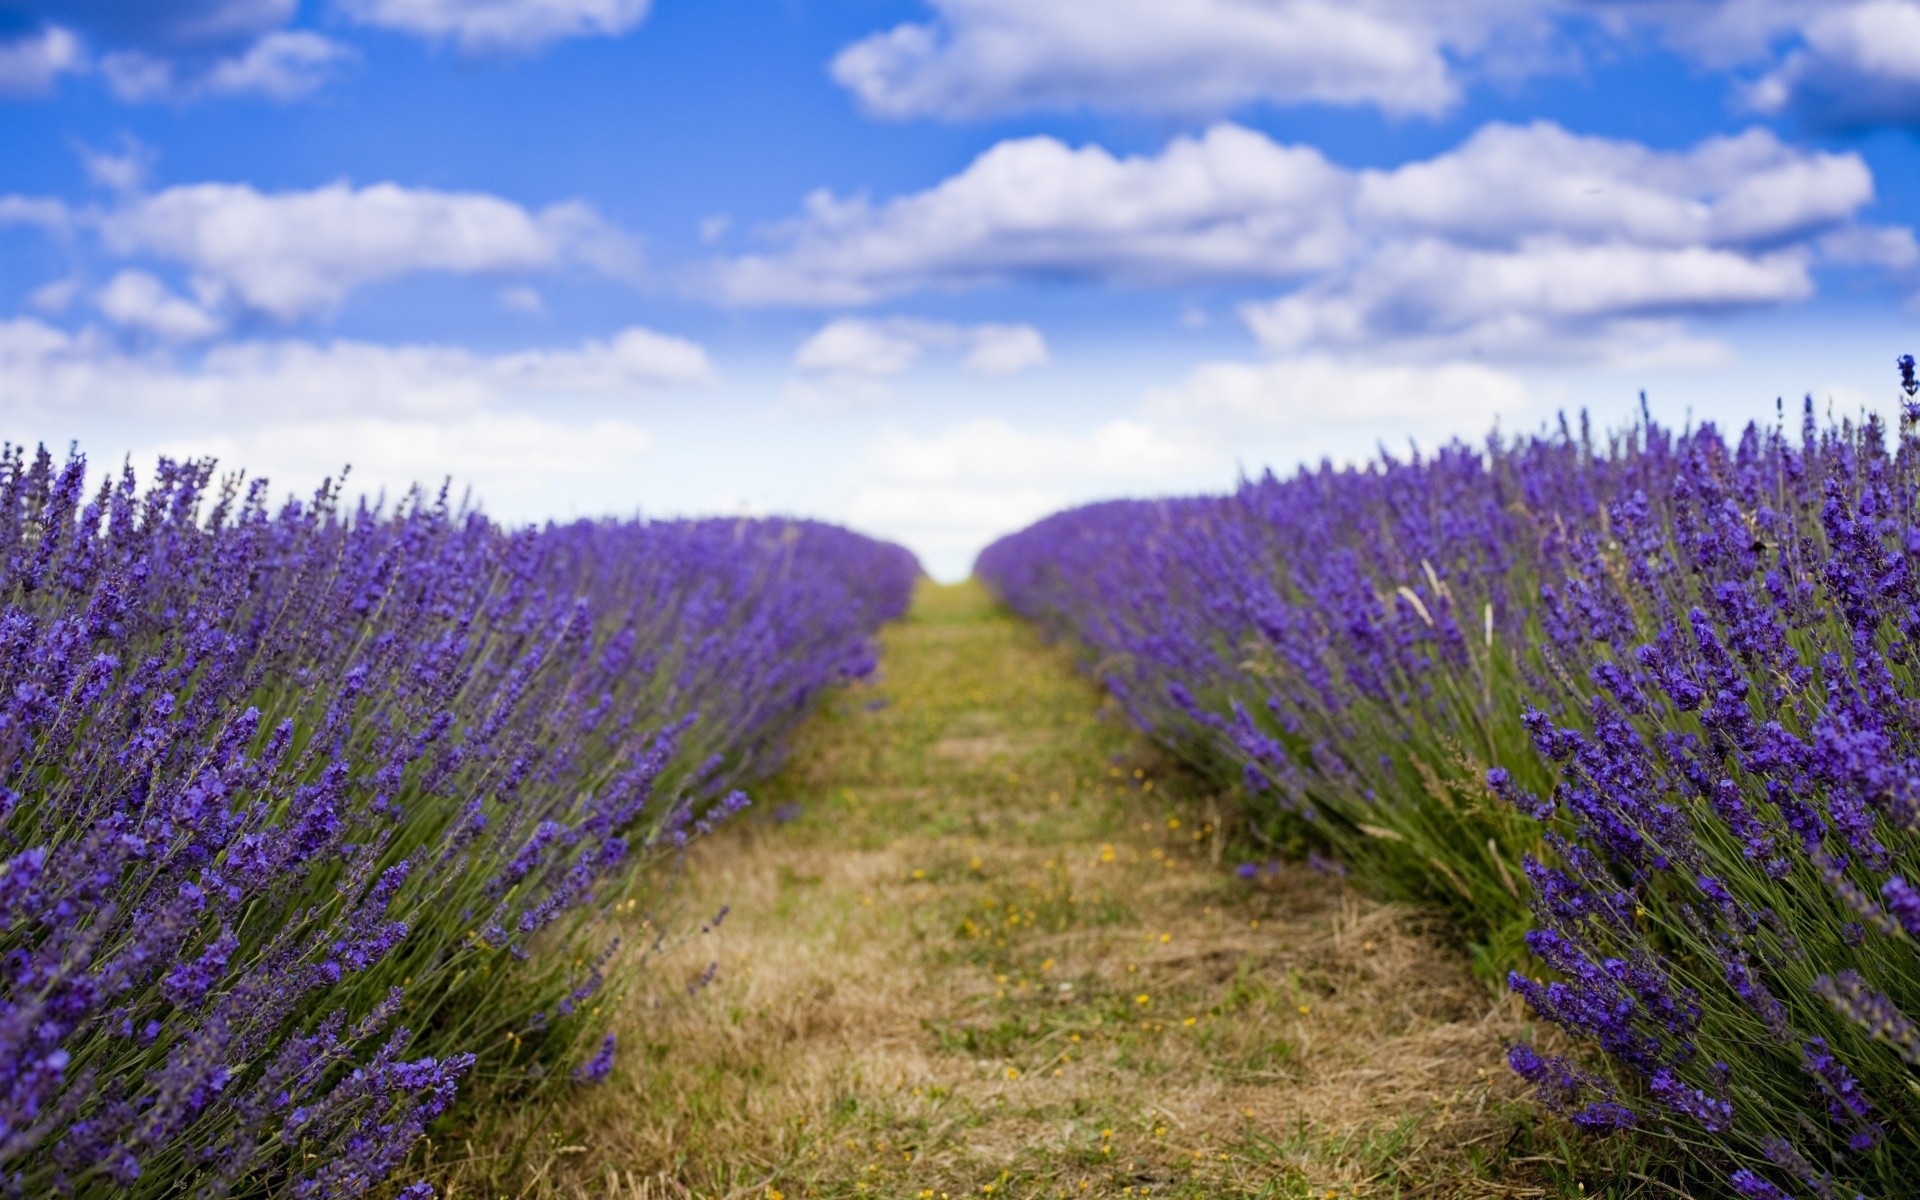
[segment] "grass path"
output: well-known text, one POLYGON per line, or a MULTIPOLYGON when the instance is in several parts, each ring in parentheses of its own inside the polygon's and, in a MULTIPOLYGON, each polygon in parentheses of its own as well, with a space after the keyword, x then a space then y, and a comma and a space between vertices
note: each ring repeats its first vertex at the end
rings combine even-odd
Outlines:
POLYGON ((1535 1128, 1513 1096, 1500 1048, 1518 1020, 1405 910, 1365 901, 1335 879, 1291 866, 1251 884, 1236 877, 1222 817, 1200 787, 1126 728, 1066 656, 966 586, 924 588, 910 617, 886 631, 881 681, 832 697, 747 817, 693 852, 680 894, 690 914, 731 906, 729 917, 655 970, 616 1022, 624 1054, 614 1079, 547 1110, 507 1114, 466 1142, 471 1162, 447 1181, 452 1199, 503 1194, 797 1200, 802 1197, 1154 1197, 1546 1194, 1529 1172, 1535 1128), (530 1163, 511 1178, 487 1178, 485 1148, 538 1129, 530 1163))

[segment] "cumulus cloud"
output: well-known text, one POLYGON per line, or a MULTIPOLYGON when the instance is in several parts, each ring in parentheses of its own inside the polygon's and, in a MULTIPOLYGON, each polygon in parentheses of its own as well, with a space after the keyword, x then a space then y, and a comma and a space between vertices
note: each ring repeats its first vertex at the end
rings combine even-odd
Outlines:
POLYGON ((623 34, 640 24, 649 12, 652 0, 337 0, 339 8, 354 21, 450 42, 467 52, 527 51, 562 39, 623 34))
POLYGON ((115 96, 130 103, 191 100, 209 96, 255 95, 287 103, 318 91, 358 57, 349 47, 310 30, 293 30, 269 33, 236 54, 196 65, 136 50, 115 52, 102 58, 101 70, 115 96))
POLYGON ((0 228, 12 225, 36 226, 50 233, 63 233, 73 225, 73 213, 64 202, 52 198, 15 195, 0 195, 0 228))
POLYGON ((630 269, 626 240, 583 203, 558 204, 535 212, 493 195, 406 188, 389 182, 358 188, 340 182, 308 191, 265 193, 245 184, 204 183, 179 186, 136 198, 98 217, 97 226, 108 249, 123 255, 144 255, 181 264, 205 285, 245 307, 287 320, 327 313, 356 288, 417 272, 506 273, 551 269, 578 262, 612 274, 630 269))
POLYGON ((1352 170, 1330 163, 1312 148, 1286 145, 1230 123, 1171 143, 1159 154, 1125 158, 1040 137, 1001 143, 942 184, 881 203, 816 194, 799 220, 775 232, 781 251, 727 260, 715 271, 721 293, 737 302, 856 303, 918 289, 1068 277, 1142 285, 1275 280, 1296 290, 1242 312, 1262 340, 1285 351, 1388 342, 1440 353, 1574 350, 1636 361, 1697 361, 1714 353, 1674 323, 1689 314, 1793 302, 1813 293, 1812 267, 1874 197, 1872 176, 1859 156, 1798 149, 1759 129, 1668 152, 1617 139, 1586 137, 1542 123, 1486 126, 1452 151, 1387 170, 1352 170))
POLYGON ((170 0, 166 3, 102 4, 95 0, 24 0, 16 6, 25 15, 48 21, 37 33, 0 42, 0 91, 45 91, 59 73, 97 69, 110 91, 125 102, 186 101, 211 96, 257 95, 286 102, 320 89, 357 57, 349 47, 312 30, 285 28, 298 13, 297 0, 170 0), (95 62, 84 52, 83 37, 100 51, 95 62))
POLYGON ((1548 123, 1490 126, 1445 156, 1360 176, 1354 214, 1369 244, 1347 267, 1269 303, 1246 306, 1242 314, 1263 342, 1283 350, 1399 341, 1424 352, 1561 353, 1574 350, 1632 362, 1711 360, 1714 348, 1688 338, 1672 319, 1691 314, 1800 301, 1815 290, 1810 271, 1821 236, 1842 228, 1873 198, 1872 176, 1857 156, 1810 152, 1786 146, 1763 129, 1706 141, 1687 151, 1665 152, 1618 140, 1576 136, 1548 123))
MULTIPOLYGON (((415 419, 470 416, 518 404, 645 395, 666 387, 704 384, 713 377, 711 362, 700 345, 639 327, 568 347, 488 355, 447 345, 386 345, 346 339, 318 342, 290 339, 225 341, 192 356, 125 350, 93 330, 65 331, 32 318, 0 320, 0 407, 13 412, 145 414, 173 419, 203 417, 244 424, 261 416, 263 396, 278 410, 415 419)), ((145 287, 150 311, 168 297, 157 285, 128 284, 116 279, 122 310, 135 313, 138 302, 125 299, 145 287)), ((101 295, 103 309, 116 289, 112 284, 101 295)))
POLYGON ((833 76, 878 116, 968 118, 1035 110, 1100 109, 1193 116, 1222 115, 1251 103, 1365 105, 1396 115, 1442 113, 1477 79, 1568 69, 1649 37, 1714 71, 1776 63, 1782 45, 1805 43, 1755 94, 1779 104, 1805 98, 1810 107, 1846 106, 1867 120, 1911 121, 1911 102, 1910 0, 1108 0, 928 0, 930 17, 874 33, 843 49, 833 62, 833 76), (1853 94, 1854 70, 1863 70, 1869 96, 1853 94))
POLYGON ((235 432, 212 432, 164 438, 135 451, 136 462, 162 454, 178 458, 211 456, 292 489, 305 489, 347 467, 353 490, 395 499, 416 484, 431 490, 450 479, 458 492, 469 489, 495 515, 521 519, 565 515, 564 505, 586 516, 616 510, 612 504, 583 507, 582 484, 601 494, 618 491, 617 480, 632 480, 654 444, 653 435, 630 419, 567 420, 534 412, 483 412, 457 422, 365 416, 319 421, 278 421, 235 432))
POLYGON ((70 29, 49 24, 33 32, 0 39, 0 95, 40 95, 52 90, 61 75, 84 70, 85 56, 80 40, 70 29))
POLYGON ((1920 5, 1908 0, 1870 0, 1815 13, 1800 29, 1802 43, 1752 86, 1747 96, 1758 110, 1774 113, 1791 111, 1822 127, 1846 129, 1920 123, 1920 5))
POLYGON ((1501 16, 1524 19, 1536 5, 1520 0, 1158 0, 932 0, 935 20, 900 25, 847 46, 833 61, 832 75, 874 113, 889 116, 971 117, 1034 109, 1090 108, 1218 115, 1252 100, 1375 106, 1394 114, 1434 114, 1454 105, 1460 89, 1448 56, 1481 46, 1501 16))
POLYGON ((67 331, 34 319, 0 320, 0 404, 21 436, 76 437, 100 462, 132 449, 138 462, 158 453, 219 456, 225 464, 272 478, 279 489, 303 492, 350 463, 355 490, 396 494, 416 482, 435 487, 447 475, 485 500, 489 512, 516 520, 631 510, 638 499, 636 471, 655 440, 631 402, 676 387, 705 384, 713 369, 699 345, 637 327, 603 339, 527 352, 487 354, 452 346, 282 339, 227 341, 193 352, 151 343, 141 350, 98 330, 67 331))
POLYGON ((1625 241, 1674 247, 1698 244, 1764 243, 1799 237, 1845 220, 1874 197, 1871 173, 1858 155, 1813 152, 1791 147, 1763 128, 1706 140, 1686 151, 1659 151, 1631 141, 1573 134, 1552 123, 1541 121, 1522 126, 1495 123, 1480 129, 1458 148, 1428 160, 1361 174, 1357 206, 1362 222, 1387 232, 1424 232, 1480 244, 1510 244, 1535 234, 1625 241))
POLYGON ((82 164, 90 180, 97 185, 119 193, 133 193, 143 189, 158 155, 144 144, 128 135, 123 137, 120 152, 97 150, 80 144, 77 149, 82 164))
POLYGON ((784 244, 778 253, 738 257, 718 264, 710 285, 732 302, 855 305, 925 287, 963 287, 1023 276, 1161 283, 1199 279, 1272 278, 1303 274, 1338 264, 1349 250, 1349 231, 1342 212, 1354 180, 1311 147, 1282 145, 1241 126, 1219 125, 1198 137, 1178 137, 1157 155, 1118 158, 1099 146, 1073 147, 1045 135, 998 143, 957 174, 927 190, 883 202, 816 192, 799 219, 774 232, 784 244))
POLYGON ((166 340, 183 342, 204 340, 222 331, 223 323, 214 315, 198 305, 173 293, 157 278, 139 270, 126 270, 119 273, 97 293, 94 301, 104 316, 118 325, 152 334, 166 340))
POLYGON ((789 397, 807 408, 834 408, 885 400, 891 395, 884 381, 914 367, 928 350, 959 354, 959 367, 967 373, 987 377, 1006 377, 1044 365, 1050 359, 1044 336, 1030 325, 984 324, 969 326, 908 318, 873 319, 846 317, 833 320, 808 337, 795 352, 793 366, 807 378, 789 387, 789 397))
POLYGON ((924 348, 924 339, 915 335, 910 324, 896 322, 891 327, 880 322, 855 318, 841 318, 823 327, 804 341, 794 355, 794 366, 803 371, 876 377, 902 373, 916 362, 924 348))

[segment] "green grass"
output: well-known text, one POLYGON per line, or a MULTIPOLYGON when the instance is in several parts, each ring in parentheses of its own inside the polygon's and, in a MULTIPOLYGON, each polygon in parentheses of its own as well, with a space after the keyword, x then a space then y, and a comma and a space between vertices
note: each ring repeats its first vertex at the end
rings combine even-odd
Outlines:
POLYGON ((1537 1119, 1502 1063, 1502 1041, 1524 1032, 1518 1008, 1479 982, 1429 913, 1368 900, 1332 879, 1295 866, 1254 884, 1233 877, 1239 826, 1228 803, 1133 734, 1060 648, 1048 646, 971 586, 924 589, 910 617, 887 631, 880 681, 830 697, 747 816, 691 853, 677 902, 684 921, 732 904, 727 921, 653 964, 614 1021, 624 1049, 613 1081, 532 1109, 484 1109, 469 1126, 441 1134, 426 1165, 451 1196, 804 1197, 1309 1197, 1605 1195, 1598 1173, 1584 1179, 1557 1126, 1537 1119), (686 990, 712 961, 721 969, 709 988, 686 990))

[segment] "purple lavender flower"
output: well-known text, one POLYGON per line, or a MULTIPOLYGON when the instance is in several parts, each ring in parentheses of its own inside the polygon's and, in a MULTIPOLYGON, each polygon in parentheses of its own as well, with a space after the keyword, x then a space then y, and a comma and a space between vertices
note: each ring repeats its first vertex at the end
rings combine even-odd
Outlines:
POLYGON ((1742 1168, 1734 1171, 1729 1178, 1730 1184, 1738 1194, 1751 1200, 1792 1200, 1791 1196, 1748 1169, 1742 1168))
MULTIPOLYGON (((1920 937, 1920 892, 1906 882, 1920 862, 1920 690, 1920 415, 1891 430, 1875 416, 1822 425, 1809 399, 1798 423, 1667 430, 1647 416, 1601 443, 1567 421, 1548 431, 1249 480, 1230 496, 1097 504, 1055 515, 988 548, 978 571, 1003 601, 1053 631, 1080 639, 1099 678, 1138 724, 1209 777, 1239 785, 1262 833, 1296 840, 1310 812, 1313 846, 1331 846, 1362 888, 1418 897, 1448 912, 1469 942, 1496 948, 1528 909, 1534 928, 1509 980, 1535 1013, 1635 1074, 1660 1113, 1633 1126, 1690 1154, 1702 1135, 1736 1162, 1772 1163, 1802 1196, 1891 1195, 1920 1142, 1866 1101, 1887 1075, 1881 1052, 1920 1056, 1916 985, 1885 937, 1920 937), (1813 990, 1885 1044, 1843 1037, 1800 989, 1813 990)), ((1571 1121, 1605 1127, 1623 1118, 1591 1095, 1560 1105, 1571 1121)), ((1752 1170, 1734 1177, 1735 1189, 1757 1197, 1786 1194, 1752 1170)), ((1903 360, 1903 389, 1920 379, 1903 360)))
POLYGON ((577 1080, 587 1083, 603 1083, 610 1075, 614 1066, 616 1046, 616 1035, 610 1032, 605 1035, 599 1048, 593 1057, 575 1069, 574 1076, 577 1080))
POLYGON ((597 898, 623 890, 623 878, 743 804, 738 786, 777 761, 781 740, 824 688, 871 661, 874 628, 903 610, 919 570, 905 551, 809 521, 588 522, 516 531, 418 490, 392 505, 346 503, 336 483, 275 508, 263 482, 223 488, 211 463, 162 460, 144 493, 126 468, 86 498, 84 462, 0 451, 0 953, 0 1193, 63 1194, 114 1185, 145 1195, 243 1193, 267 1185, 293 1196, 361 1196, 401 1164, 483 1053, 489 1068, 551 1073, 541 1057, 573 1041, 582 1001, 606 983, 597 946, 580 944, 597 898), (547 959, 591 959, 584 981, 551 969, 547 959), (543 1012, 553 1036, 519 1040, 543 1012), (510 930, 543 935, 531 949, 510 930))

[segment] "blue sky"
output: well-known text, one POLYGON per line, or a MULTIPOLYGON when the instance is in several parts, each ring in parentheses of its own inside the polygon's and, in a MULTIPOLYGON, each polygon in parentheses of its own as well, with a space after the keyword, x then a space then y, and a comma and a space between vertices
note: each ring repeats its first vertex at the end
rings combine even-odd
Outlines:
POLYGON ((507 520, 603 513, 794 511, 840 520, 911 544, 938 575, 959 576, 983 542, 1064 504, 1099 496, 1228 487, 1239 472, 1540 424, 1564 406, 1623 422, 1644 388, 1662 416, 1742 422, 1807 392, 1845 412, 1889 402, 1894 355, 1914 348, 1914 294, 1920 290, 1920 0, 324 0, 0 0, 0 406, 11 438, 80 443, 98 461, 206 452, 301 491, 346 461, 370 489, 453 474, 507 520))

